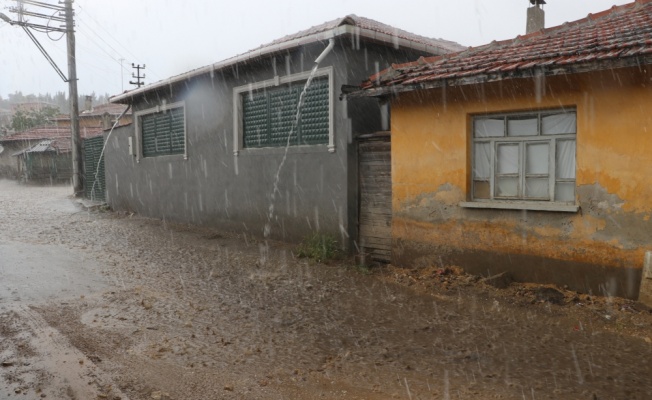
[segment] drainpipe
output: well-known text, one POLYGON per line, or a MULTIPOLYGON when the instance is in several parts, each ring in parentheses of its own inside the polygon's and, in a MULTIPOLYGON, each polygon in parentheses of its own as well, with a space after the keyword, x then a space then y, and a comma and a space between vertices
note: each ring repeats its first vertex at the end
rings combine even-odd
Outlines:
POLYGON ((319 64, 327 55, 332 49, 333 48, 335 43, 333 38, 331 38, 329 39, 329 43, 328 45, 323 51, 315 60, 315 64, 319 64))

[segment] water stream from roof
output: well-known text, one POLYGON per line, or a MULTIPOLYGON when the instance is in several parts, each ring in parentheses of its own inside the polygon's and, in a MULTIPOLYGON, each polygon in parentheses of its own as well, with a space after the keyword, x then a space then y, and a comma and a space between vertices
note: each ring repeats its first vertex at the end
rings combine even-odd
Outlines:
POLYGON ((116 120, 108 134, 106 139, 103 144, 102 149, 99 156, 97 165, 91 190, 91 200, 95 200, 94 196, 95 196, 94 191, 96 183, 98 183, 98 176, 100 167, 104 154, 105 149, 109 139, 113 131, 118 124, 131 107, 130 104, 119 116, 116 120))
POLYGON ((267 240, 271 233, 271 224, 274 216, 276 195, 279 191, 278 187, 280 179, 280 174, 286 161, 292 135, 297 127, 300 120, 305 96, 310 85, 318 69, 320 63, 332 49, 334 45, 334 40, 329 38, 329 44, 315 60, 314 65, 299 97, 295 119, 287 136, 285 148, 282 159, 277 169, 274 180, 270 203, 268 210, 268 219, 264 228, 264 236, 267 240))

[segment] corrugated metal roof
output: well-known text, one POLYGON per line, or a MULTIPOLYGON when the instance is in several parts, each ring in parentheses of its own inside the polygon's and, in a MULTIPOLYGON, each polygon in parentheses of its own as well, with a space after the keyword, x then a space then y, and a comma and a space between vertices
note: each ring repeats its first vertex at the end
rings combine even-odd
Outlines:
POLYGON ((652 63, 652 0, 638 0, 633 3, 615 7, 597 14, 590 14, 585 18, 577 21, 546 29, 510 40, 497 42, 455 53, 419 59, 415 62, 395 65, 371 77, 360 86, 367 91, 354 93, 353 96, 371 96, 449 85, 461 85, 533 75, 539 73, 551 75, 589 70, 597 70, 623 66, 652 63))
POLYGON ((427 54, 437 55, 461 50, 465 47, 454 42, 441 39, 433 39, 418 35, 366 18, 353 15, 348 16, 324 23, 282 38, 278 39, 242 54, 216 63, 175 76, 165 80, 128 91, 110 98, 110 102, 128 102, 132 97, 196 76, 224 68, 242 62, 253 60, 265 55, 271 54, 310 43, 322 41, 348 33, 353 33, 361 37, 381 42, 398 44, 400 46, 420 50, 427 54))
POLYGON ((27 153, 42 153, 47 152, 66 153, 70 152, 71 148, 70 143, 71 140, 68 138, 61 138, 57 139, 49 139, 43 140, 34 145, 20 151, 13 153, 12 156, 16 156, 21 155, 27 153))

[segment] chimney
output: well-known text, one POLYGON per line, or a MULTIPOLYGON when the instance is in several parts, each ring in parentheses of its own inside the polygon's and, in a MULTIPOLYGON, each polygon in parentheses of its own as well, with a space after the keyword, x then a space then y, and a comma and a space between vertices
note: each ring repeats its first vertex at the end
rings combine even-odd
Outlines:
POLYGON ((111 115, 107 112, 106 112, 102 115, 101 120, 101 127, 103 130, 107 130, 111 128, 113 124, 112 120, 111 119, 111 115))
POLYGON ((85 103, 84 110, 88 112, 92 111, 92 100, 93 96, 85 96, 85 103))
POLYGON ((530 0, 531 6, 527 10, 527 17, 526 34, 536 32, 545 28, 545 14, 542 5, 546 4, 545 0, 530 0))

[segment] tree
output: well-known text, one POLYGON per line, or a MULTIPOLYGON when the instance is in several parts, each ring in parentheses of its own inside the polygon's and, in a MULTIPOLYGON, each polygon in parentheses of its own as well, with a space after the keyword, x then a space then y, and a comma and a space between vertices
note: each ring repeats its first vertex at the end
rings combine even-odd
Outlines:
POLYGON ((11 123, 11 128, 17 131, 23 131, 32 127, 51 124, 53 118, 59 114, 59 109, 54 107, 46 106, 36 110, 29 110, 25 111, 19 110, 14 113, 11 123))

